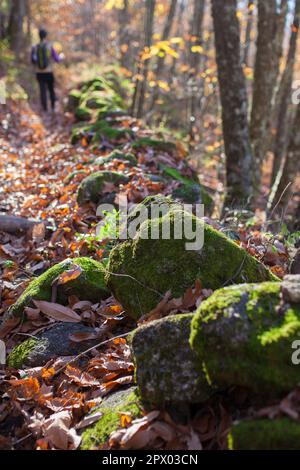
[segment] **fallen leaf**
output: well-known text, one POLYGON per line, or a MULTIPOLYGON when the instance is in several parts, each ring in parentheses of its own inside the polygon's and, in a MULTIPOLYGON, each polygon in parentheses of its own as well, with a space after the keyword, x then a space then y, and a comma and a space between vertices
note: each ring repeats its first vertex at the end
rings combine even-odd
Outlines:
POLYGON ((59 321, 76 323, 77 322, 81 322, 81 317, 69 308, 53 302, 42 301, 34 300, 35 305, 39 308, 41 312, 49 317, 59 321))

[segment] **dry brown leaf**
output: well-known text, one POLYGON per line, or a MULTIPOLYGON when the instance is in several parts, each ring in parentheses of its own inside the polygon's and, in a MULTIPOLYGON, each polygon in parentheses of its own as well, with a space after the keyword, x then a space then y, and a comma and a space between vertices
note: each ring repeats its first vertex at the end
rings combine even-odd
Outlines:
POLYGON ((59 321, 76 323, 77 322, 81 322, 81 317, 75 312, 69 308, 53 302, 42 301, 34 300, 35 305, 39 308, 41 312, 49 317, 59 321))
POLYGON ((56 281, 57 285, 63 285, 78 278, 82 273, 82 268, 78 265, 74 265, 72 268, 62 273, 56 281))
POLYGON ((56 448, 61 450, 76 449, 79 447, 81 441, 81 437, 77 435, 75 429, 71 428, 72 416, 71 412, 65 410, 54 414, 48 419, 44 422, 43 426, 44 434, 44 438, 52 444, 56 448))

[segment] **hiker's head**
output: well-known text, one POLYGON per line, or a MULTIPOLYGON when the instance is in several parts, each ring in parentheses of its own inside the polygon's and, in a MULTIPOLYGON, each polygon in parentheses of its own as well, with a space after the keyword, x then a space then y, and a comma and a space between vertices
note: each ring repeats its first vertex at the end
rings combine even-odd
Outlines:
POLYGON ((45 29, 40 29, 39 32, 39 36, 41 40, 44 40, 47 36, 48 33, 47 32, 45 29))

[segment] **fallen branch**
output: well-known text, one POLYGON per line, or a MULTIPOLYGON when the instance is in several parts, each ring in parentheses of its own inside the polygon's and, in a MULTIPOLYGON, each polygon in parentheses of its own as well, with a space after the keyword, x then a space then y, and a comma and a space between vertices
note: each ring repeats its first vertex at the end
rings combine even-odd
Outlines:
POLYGON ((39 222, 21 217, 8 215, 4 214, 0 214, 0 231, 6 232, 12 234, 25 233, 31 230, 32 230, 35 225, 39 224, 39 222))

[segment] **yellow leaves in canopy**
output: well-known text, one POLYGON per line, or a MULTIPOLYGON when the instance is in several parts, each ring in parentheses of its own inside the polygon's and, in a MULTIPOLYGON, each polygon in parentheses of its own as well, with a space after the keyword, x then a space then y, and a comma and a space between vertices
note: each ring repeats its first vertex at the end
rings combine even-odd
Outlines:
POLYGON ((204 51, 203 47, 200 45, 194 45, 196 46, 192 46, 191 49, 191 50, 193 53, 197 53, 202 54, 204 51))
POLYGON ((177 58, 179 57, 178 53, 173 49, 170 46, 170 41, 160 41, 153 45, 149 48, 145 48, 141 58, 143 61, 148 60, 153 57, 156 56, 161 56, 161 53, 172 56, 172 57, 177 58))
POLYGON ((168 83, 162 80, 158 80, 157 85, 158 83, 159 88, 160 88, 165 91, 170 91, 170 88, 168 83))
POLYGON ((115 8, 120 10, 124 8, 124 0, 107 0, 105 6, 105 7, 107 10, 111 10, 115 8))

